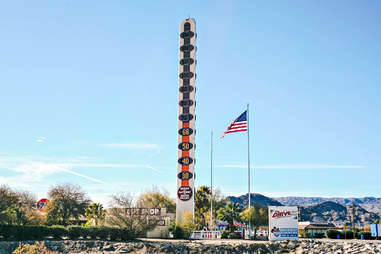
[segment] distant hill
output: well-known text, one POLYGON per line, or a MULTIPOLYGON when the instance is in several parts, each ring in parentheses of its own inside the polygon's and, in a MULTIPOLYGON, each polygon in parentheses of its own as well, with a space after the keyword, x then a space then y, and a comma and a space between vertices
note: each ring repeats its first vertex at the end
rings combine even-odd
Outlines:
MULTIPOLYGON (((352 216, 352 199, 337 198, 333 199, 345 203, 341 204, 333 201, 324 201, 323 198, 279 198, 273 199, 257 193, 251 193, 251 203, 254 205, 258 205, 262 207, 272 206, 295 205, 299 206, 299 211, 300 221, 308 221, 322 223, 333 223, 337 226, 342 226, 346 224, 351 224, 352 216), (286 202, 281 204, 281 200, 286 202), (312 203, 312 205, 308 204, 312 203)), ((360 199, 353 199, 355 204, 354 206, 355 220, 356 226, 361 226, 368 225, 381 218, 379 214, 372 212, 371 213, 355 202, 363 204, 372 200, 369 198, 364 198, 360 199)), ((247 206, 248 202, 248 194, 236 197, 232 196, 226 197, 230 202, 237 203, 243 208, 247 206)))
POLYGON ((311 197, 278 197, 272 199, 276 200, 285 205, 289 205, 308 206, 319 204, 324 202, 331 201, 340 204, 344 206, 351 205, 353 201, 353 203, 360 206, 366 210, 370 212, 381 213, 381 198, 370 197, 356 198, 333 198, 311 197))
MULTIPOLYGON (((253 205, 257 205, 262 207, 273 206, 282 206, 282 203, 273 199, 257 193, 251 193, 251 204, 253 205)), ((239 207, 246 207, 248 204, 248 195, 246 194, 247 195, 242 195, 238 197, 230 196, 227 197, 228 200, 233 203, 237 203, 241 206, 239 207)))
MULTIPOLYGON (((333 223, 337 226, 341 226, 347 224, 351 224, 352 216, 352 206, 344 206, 340 204, 331 201, 327 201, 319 204, 307 207, 300 207, 300 221, 309 221, 323 223, 333 223)), ((354 205, 355 222, 356 226, 361 226, 368 225, 372 223, 376 220, 381 218, 377 213, 369 212, 360 206, 358 205, 354 205)))

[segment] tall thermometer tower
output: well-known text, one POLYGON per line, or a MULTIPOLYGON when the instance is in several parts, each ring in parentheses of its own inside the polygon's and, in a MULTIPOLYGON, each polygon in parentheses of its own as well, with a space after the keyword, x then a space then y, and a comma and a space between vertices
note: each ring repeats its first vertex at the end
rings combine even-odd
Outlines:
POLYGON ((176 221, 182 224, 184 215, 187 211, 194 215, 194 183, 195 175, 194 171, 195 159, 194 157, 195 145, 194 139, 195 135, 195 80, 196 76, 195 72, 196 58, 195 60, 196 46, 196 28, 194 19, 185 19, 180 26, 179 71, 179 100, 178 123, 178 158, 177 181, 177 196, 176 221))

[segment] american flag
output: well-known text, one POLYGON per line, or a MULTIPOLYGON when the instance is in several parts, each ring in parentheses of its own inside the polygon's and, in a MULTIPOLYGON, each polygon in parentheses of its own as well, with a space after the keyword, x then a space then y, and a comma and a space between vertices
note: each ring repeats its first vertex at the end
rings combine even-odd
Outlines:
POLYGON ((246 111, 242 113, 239 117, 234 120, 224 132, 221 137, 222 138, 226 135, 224 134, 236 132, 247 131, 247 109, 246 111))

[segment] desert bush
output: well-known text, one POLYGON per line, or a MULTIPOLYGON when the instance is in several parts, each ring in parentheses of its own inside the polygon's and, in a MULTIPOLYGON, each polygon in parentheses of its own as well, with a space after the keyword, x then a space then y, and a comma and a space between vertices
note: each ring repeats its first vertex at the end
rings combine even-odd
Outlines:
POLYGON ((241 233, 237 232, 230 232, 228 236, 229 239, 241 239, 242 238, 241 233))
POLYGON ((325 233, 315 233, 314 236, 314 238, 320 238, 318 239, 323 238, 325 237, 325 233))
POLYGON ((375 239, 374 238, 373 236, 372 238, 371 232, 369 232, 359 231, 357 234, 357 239, 361 239, 361 235, 364 235, 364 239, 367 240, 375 239))
POLYGON ((221 234, 220 233, 220 238, 223 239, 228 239, 229 233, 229 231, 227 230, 223 230, 221 234))
POLYGON ((346 231, 344 234, 344 232, 342 233, 343 237, 343 239, 353 239, 354 237, 354 232, 349 230, 350 231, 346 231))
POLYGON ((109 237, 111 241, 115 241, 121 238, 121 230, 118 228, 109 228, 108 233, 109 231, 109 237))
POLYGON ((53 237, 54 239, 59 240, 63 238, 64 237, 68 236, 68 231, 64 226, 58 225, 53 225, 55 226, 48 227, 49 231, 49 235, 53 237))
POLYGON ((169 233, 170 232, 173 234, 173 238, 176 239, 184 239, 185 237, 185 233, 183 227, 177 224, 172 224, 169 229, 169 233))
MULTIPOLYGON (((60 240, 64 238, 77 239, 81 237, 84 239, 92 238, 90 239, 113 240, 129 240, 134 238, 133 229, 132 231, 126 228, 100 227, 90 227, 70 226, 66 228, 62 226, 30 226, 8 225, 0 225, 0 240, 42 240, 46 238, 53 238, 57 240, 60 240)), ((182 228, 177 228, 176 235, 180 238, 184 238, 184 233, 182 228)))
POLYGON ((97 229, 97 237, 101 238, 99 239, 103 239, 106 240, 107 239, 109 234, 108 229, 108 227, 100 227, 98 228, 97 229))
POLYGON ((47 227, 43 226, 30 226, 10 225, 0 225, 0 238, 4 239, 5 240, 31 240, 42 239, 48 236, 49 234, 49 230, 47 227))
POLYGON ((326 231, 326 237, 332 239, 337 239, 337 235, 340 235, 340 240, 342 237, 342 232, 338 231, 339 230, 330 229, 326 231))
POLYGON ((91 238, 92 239, 97 239, 98 235, 98 228, 100 227, 87 227, 86 229, 87 233, 87 237, 91 238))
POLYGON ((70 226, 67 228, 68 232, 68 237, 71 239, 77 239, 83 235, 83 227, 77 226, 70 226))
POLYGON ((121 234, 120 236, 122 241, 131 240, 133 238, 133 234, 130 230, 123 228, 121 229, 120 230, 120 234, 121 234))
POLYGON ((58 252, 52 251, 46 248, 44 244, 44 242, 37 242, 34 244, 33 245, 20 243, 17 249, 13 251, 13 254, 58 254, 58 252))
POLYGON ((221 234, 221 239, 241 239, 242 237, 240 233, 238 232, 231 232, 228 230, 224 230, 221 234))

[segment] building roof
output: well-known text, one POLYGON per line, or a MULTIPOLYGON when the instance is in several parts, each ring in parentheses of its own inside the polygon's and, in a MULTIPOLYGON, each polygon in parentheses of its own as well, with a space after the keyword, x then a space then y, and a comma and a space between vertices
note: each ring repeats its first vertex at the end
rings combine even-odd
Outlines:
POLYGON ((298 229, 303 229, 301 230, 310 229, 336 229, 337 227, 332 223, 316 223, 307 221, 305 222, 299 222, 298 225, 298 229))

